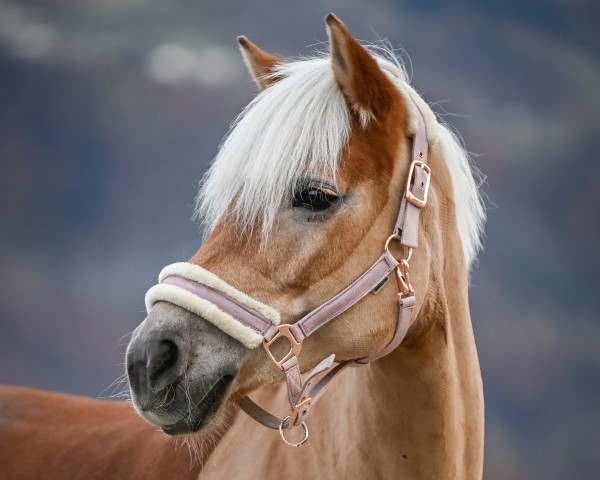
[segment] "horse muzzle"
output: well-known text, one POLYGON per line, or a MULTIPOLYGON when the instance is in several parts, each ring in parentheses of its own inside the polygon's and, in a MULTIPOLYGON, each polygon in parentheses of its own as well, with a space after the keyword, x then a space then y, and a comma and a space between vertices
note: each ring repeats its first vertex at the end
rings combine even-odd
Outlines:
POLYGON ((171 435, 195 432, 207 426, 215 417, 228 395, 229 387, 236 375, 241 361, 247 350, 243 345, 210 323, 192 312, 170 303, 158 302, 153 307, 144 321, 135 330, 127 350, 126 363, 131 395, 135 410, 148 422, 160 426, 164 432, 171 435))

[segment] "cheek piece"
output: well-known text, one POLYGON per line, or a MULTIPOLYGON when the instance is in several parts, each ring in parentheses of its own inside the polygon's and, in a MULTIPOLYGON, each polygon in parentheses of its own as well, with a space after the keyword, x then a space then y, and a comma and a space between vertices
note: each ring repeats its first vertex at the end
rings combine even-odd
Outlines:
POLYGON ((330 381, 348 366, 365 365, 390 353, 401 343, 410 325, 415 302, 415 294, 409 279, 409 262, 413 247, 417 248, 420 210, 426 205, 431 173, 427 163, 429 143, 424 119, 418 104, 411 103, 416 122, 412 144, 412 161, 394 230, 385 243, 384 252, 361 276, 333 297, 293 324, 280 324, 280 315, 277 310, 256 300, 227 283, 213 273, 197 265, 183 262, 166 266, 160 273, 159 283, 148 290, 145 300, 148 313, 156 302, 164 301, 177 305, 205 319, 250 349, 256 348, 262 344, 271 360, 285 375, 291 412, 283 418, 276 417, 246 397, 239 401, 240 407, 250 416, 267 427, 278 430, 286 444, 297 447, 308 439, 308 430, 305 421, 311 409, 321 397, 330 381), (391 271, 395 271, 398 288, 398 313, 393 337, 384 349, 368 357, 340 362, 334 365, 335 355, 330 355, 308 372, 301 374, 298 359, 304 339, 371 293, 376 294, 386 285, 391 271), (406 258, 396 259, 389 251, 390 242, 398 242, 409 250, 406 258), (289 350, 282 356, 275 356, 270 347, 276 340, 284 338, 289 344, 289 350), (303 426, 303 439, 296 442, 289 441, 284 432, 298 426, 303 426), (318 382, 315 377, 322 375, 318 382))

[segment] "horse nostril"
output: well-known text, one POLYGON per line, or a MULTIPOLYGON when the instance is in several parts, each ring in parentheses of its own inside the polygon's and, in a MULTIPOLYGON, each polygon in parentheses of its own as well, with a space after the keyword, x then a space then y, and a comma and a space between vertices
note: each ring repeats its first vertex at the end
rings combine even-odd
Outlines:
POLYGON ((174 395, 175 387, 180 380, 187 366, 188 353, 186 343, 176 337, 166 338, 157 335, 153 338, 139 337, 129 346, 127 354, 127 369, 130 388, 136 403, 142 409, 151 408, 159 397, 163 402, 168 400, 168 395, 174 395))
POLYGON ((149 382, 152 389, 156 391, 161 389, 175 382, 179 374, 178 369, 180 354, 179 349, 175 342, 168 340, 162 340, 153 349, 149 349, 147 364, 149 382))

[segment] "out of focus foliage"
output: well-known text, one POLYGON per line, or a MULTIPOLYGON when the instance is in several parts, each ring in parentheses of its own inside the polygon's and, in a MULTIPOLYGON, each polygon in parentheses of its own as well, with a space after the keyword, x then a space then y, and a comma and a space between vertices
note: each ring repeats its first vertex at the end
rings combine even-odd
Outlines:
POLYGON ((243 33, 268 50, 285 55, 309 54, 326 40, 322 17, 334 10, 359 38, 375 42, 383 36, 407 58, 410 54, 414 84, 447 120, 458 128, 487 178, 483 188, 489 198, 486 248, 472 277, 471 306, 485 384, 487 425, 486 478, 600 479, 600 303, 597 289, 600 284, 600 165, 598 161, 600 112, 600 4, 593 0, 555 1, 364 1, 241 2, 136 1, 4 0, 0 6, 0 381, 97 396, 119 376, 127 335, 143 317, 143 295, 165 263, 189 258, 202 241, 197 227, 189 219, 198 181, 232 120, 255 92, 238 56, 235 36, 243 33))

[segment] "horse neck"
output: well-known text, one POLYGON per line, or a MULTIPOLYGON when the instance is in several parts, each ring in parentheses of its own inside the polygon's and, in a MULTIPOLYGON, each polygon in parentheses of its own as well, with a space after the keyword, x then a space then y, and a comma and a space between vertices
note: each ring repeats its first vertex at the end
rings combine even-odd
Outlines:
MULTIPOLYGON (((348 456, 349 472, 366 468, 373 473, 371 478, 386 478, 402 472, 401 478, 481 478, 483 446, 483 402, 481 380, 468 309, 465 304, 443 296, 434 301, 420 315, 428 315, 433 324, 425 337, 400 347, 394 353, 370 366, 352 371, 352 378, 340 388, 344 392, 336 396, 342 403, 335 406, 335 411, 341 413, 330 427, 334 432, 344 425, 339 437, 352 441, 354 453, 348 456)), ((344 452, 344 441, 337 447, 344 452)))
MULTIPOLYGON (((287 448, 276 435, 266 435, 258 440, 264 451, 272 452, 264 463, 252 458, 267 479, 269 471, 285 472, 286 478, 439 478, 481 479, 482 475, 483 449, 483 401, 481 380, 466 298, 466 283, 455 278, 441 283, 435 293, 430 291, 415 321, 429 324, 427 331, 411 336, 393 353, 368 366, 347 369, 321 399, 309 419, 310 438, 307 444, 298 449, 287 448)), ((257 428, 249 419, 244 419, 241 430, 257 428)), ((266 393, 264 399, 285 394, 281 391, 266 393)))
MULTIPOLYGON (((435 173, 428 208, 423 211, 422 224, 435 225, 440 228, 423 228, 427 233, 411 267, 418 296, 416 317, 405 341, 391 354, 367 366, 347 369, 333 384, 313 410, 309 419, 310 440, 300 448, 295 449, 284 446, 279 437, 243 415, 239 417, 205 468, 202 478, 270 478, 275 472, 287 478, 481 478, 483 447, 483 400, 481 380, 467 300, 467 277, 461 252, 451 196, 450 180, 446 167, 434 158, 430 159, 435 173), (236 462, 230 461, 235 451, 236 462)), ((285 396, 285 384, 255 393, 255 399, 271 409, 285 396)))
POLYGON ((480 371, 468 305, 468 280, 456 225, 450 178, 445 164, 439 159, 432 158, 432 167, 437 177, 430 196, 431 207, 424 213, 423 224, 436 226, 422 229, 428 233, 422 240, 421 251, 410 271, 416 278, 418 310, 408 336, 398 349, 370 366, 352 369, 346 373, 324 405, 320 404, 315 410, 316 417, 311 422, 330 443, 327 449, 335 450, 338 468, 348 469, 346 478, 462 478, 481 478, 483 457, 483 397, 480 371))

